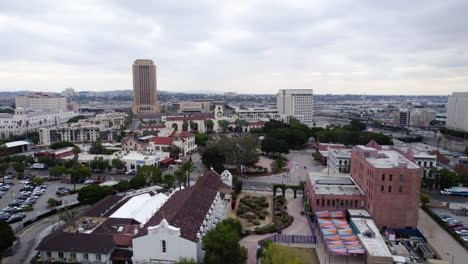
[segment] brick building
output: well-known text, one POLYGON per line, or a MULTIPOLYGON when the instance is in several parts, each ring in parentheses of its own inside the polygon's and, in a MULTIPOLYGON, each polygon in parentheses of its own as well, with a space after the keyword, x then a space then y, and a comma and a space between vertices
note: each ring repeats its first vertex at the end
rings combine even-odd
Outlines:
POLYGON ((373 141, 366 146, 359 145, 353 148, 351 156, 351 166, 350 176, 328 176, 328 180, 313 173, 308 177, 306 191, 311 208, 315 211, 326 210, 340 210, 352 208, 357 209, 363 208, 368 210, 379 228, 416 228, 418 220, 418 213, 421 177, 423 169, 399 152, 388 146, 380 146, 373 141))

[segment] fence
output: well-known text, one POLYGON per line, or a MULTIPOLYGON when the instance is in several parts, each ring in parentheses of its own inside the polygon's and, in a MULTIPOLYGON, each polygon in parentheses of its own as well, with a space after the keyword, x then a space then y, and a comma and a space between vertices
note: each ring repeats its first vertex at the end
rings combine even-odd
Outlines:
POLYGON ((263 241, 269 240, 269 241, 281 243, 287 243, 308 244, 315 244, 316 242, 316 238, 315 236, 295 235, 291 235, 275 234, 275 235, 265 238, 259 241, 259 245, 263 241))

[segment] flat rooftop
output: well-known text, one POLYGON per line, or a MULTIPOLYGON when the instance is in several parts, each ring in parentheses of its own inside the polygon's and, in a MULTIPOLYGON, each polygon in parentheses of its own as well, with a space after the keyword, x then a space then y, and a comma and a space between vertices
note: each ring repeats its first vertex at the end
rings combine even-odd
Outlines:
POLYGON ((351 225, 356 233, 358 237, 365 249, 368 254, 372 256, 385 257, 393 257, 385 242, 381 235, 379 230, 372 219, 361 218, 357 217, 351 217, 350 220, 351 225), (366 235, 368 233, 372 234, 370 236, 366 235))
POLYGON ((362 152, 361 155, 364 155, 365 159, 376 168, 399 168, 418 169, 419 167, 418 165, 408 159, 396 150, 384 149, 380 150, 370 147, 360 145, 355 147, 360 151, 357 152, 362 152))
POLYGON ((323 173, 311 172, 309 175, 315 194, 324 194, 347 195, 365 195, 355 183, 350 176, 345 175, 345 176, 328 175, 323 173))

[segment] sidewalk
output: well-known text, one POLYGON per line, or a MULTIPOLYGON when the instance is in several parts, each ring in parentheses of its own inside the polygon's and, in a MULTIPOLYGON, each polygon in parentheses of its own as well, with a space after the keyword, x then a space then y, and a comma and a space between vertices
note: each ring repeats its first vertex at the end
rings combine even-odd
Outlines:
POLYGON ((419 209, 419 218, 418 227, 427 239, 431 245, 435 248, 448 263, 452 263, 452 256, 454 256, 454 264, 463 264, 467 263, 468 251, 463 247, 455 240, 443 229, 425 212, 421 209, 419 209))
MULTIPOLYGON (((287 228, 282 231, 282 234, 289 235, 312 235, 312 232, 309 227, 306 217, 300 214, 303 209, 301 201, 299 197, 295 199, 292 197, 288 197, 286 202, 288 214, 294 217, 294 222, 287 228)), ((256 253, 258 242, 263 239, 274 235, 274 233, 269 234, 259 235, 251 235, 242 239, 240 242, 241 246, 244 246, 248 251, 248 259, 247 264, 256 264, 256 253)))

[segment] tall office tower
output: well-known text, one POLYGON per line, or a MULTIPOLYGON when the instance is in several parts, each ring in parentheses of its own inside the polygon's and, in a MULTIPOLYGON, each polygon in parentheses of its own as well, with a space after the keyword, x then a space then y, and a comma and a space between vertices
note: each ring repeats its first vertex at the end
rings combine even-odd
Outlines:
POLYGON ((283 115, 289 117, 293 117, 306 124, 313 124, 313 89, 280 89, 277 95, 277 104, 278 114, 283 115))
POLYGON ((160 112, 160 108, 156 93, 157 89, 156 76, 156 67, 152 60, 145 60, 139 59, 134 62, 133 67, 133 84, 134 96, 132 110, 133 114, 152 114, 160 112))
POLYGON ((447 118, 446 127, 450 129, 468 132, 468 92, 454 92, 448 98, 448 103, 447 118))

